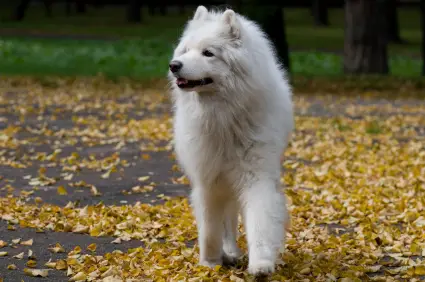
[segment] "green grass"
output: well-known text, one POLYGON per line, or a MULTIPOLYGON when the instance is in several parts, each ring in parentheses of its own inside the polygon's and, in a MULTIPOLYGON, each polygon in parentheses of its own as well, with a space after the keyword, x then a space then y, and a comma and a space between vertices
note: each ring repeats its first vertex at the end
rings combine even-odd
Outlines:
MULTIPOLYGON (((120 38, 115 41, 76 40, 54 39, 28 39, 6 37, 0 38, 0 70, 1 74, 56 75, 95 75, 101 73, 110 76, 125 76, 143 78, 156 78, 165 76, 169 59, 185 22, 193 13, 193 7, 187 9, 187 13, 183 15, 172 13, 166 16, 149 17, 144 10, 144 19, 142 24, 128 24, 125 20, 125 10, 120 7, 108 7, 98 10, 92 8, 84 15, 65 16, 63 5, 54 4, 53 18, 46 18, 42 7, 31 7, 26 18, 21 22, 4 21, 0 23, 0 34, 6 32, 13 33, 90 35, 94 36, 120 38)), ((290 55, 292 72, 297 75, 334 77, 342 75, 342 59, 340 55, 343 50, 343 29, 344 15, 342 9, 330 9, 329 17, 331 26, 324 28, 315 27, 308 9, 285 9, 286 25, 289 45, 291 49, 290 55)), ((390 45, 390 64, 391 74, 404 77, 419 77, 421 62, 419 58, 420 34, 419 11, 412 9, 400 9, 399 16, 402 37, 410 42, 409 44, 397 45, 390 45)), ((3 20, 10 11, 2 9, 0 16, 3 20)))
POLYGON ((0 56, 0 72, 12 74, 47 74, 70 75, 95 75, 101 73, 110 76, 125 76, 149 78, 161 76, 165 75, 170 55, 173 47, 159 38, 150 40, 131 40, 111 42, 80 40, 47 40, 39 39, 35 40, 11 39, 1 41, 0 56))
MULTIPOLYGON (((300 51, 296 52, 291 52, 290 61, 291 59, 291 68, 294 74, 306 75, 311 76, 315 75, 324 76, 337 76, 343 74, 342 64, 343 66, 343 60, 340 55, 323 52, 305 52, 300 51)), ((403 77, 412 77, 419 76, 420 74, 422 62, 420 60, 403 56, 398 56, 396 55, 389 58, 390 74, 403 77)))
MULTIPOLYGON (((147 40, 121 40, 115 41, 75 40, 25 39, 4 39, 0 41, 0 72, 12 74, 67 75, 95 75, 100 73, 110 76, 125 76, 143 78, 151 78, 162 77, 166 75, 168 62, 172 52, 173 46, 162 36, 147 40)), ((336 76, 342 74, 342 59, 339 55, 330 53, 293 51, 290 57, 293 74, 312 76, 316 75, 323 76, 336 76)), ((390 62, 392 73, 399 76, 419 76, 422 61, 399 56, 391 58, 390 62)))
MULTIPOLYGON (((149 16, 147 11, 143 11, 144 18, 142 24, 128 24, 125 19, 125 9, 121 7, 110 7, 106 6, 102 9, 89 8, 87 13, 83 15, 77 15, 65 16, 64 6, 56 3, 53 7, 53 18, 45 17, 42 5, 32 7, 28 10, 27 17, 21 22, 4 21, 0 23, 0 31, 31 33, 82 34, 106 37, 117 37, 145 39, 154 37, 159 34, 171 42, 176 40, 186 20, 191 17, 195 7, 187 7, 185 15, 181 15, 175 12, 171 12, 166 16, 149 16)), ((340 9, 329 9, 329 15, 330 27, 315 27, 309 9, 302 9, 286 8, 285 13, 285 20, 289 45, 292 49, 303 50, 327 50, 342 51, 344 34, 344 11, 340 9)), ((398 14, 402 38, 410 43, 401 45, 390 44, 390 54, 420 54, 420 44, 421 40, 420 29, 420 14, 418 8, 400 8, 398 14)), ((0 18, 7 19, 10 15, 11 9, 0 9, 0 18)))

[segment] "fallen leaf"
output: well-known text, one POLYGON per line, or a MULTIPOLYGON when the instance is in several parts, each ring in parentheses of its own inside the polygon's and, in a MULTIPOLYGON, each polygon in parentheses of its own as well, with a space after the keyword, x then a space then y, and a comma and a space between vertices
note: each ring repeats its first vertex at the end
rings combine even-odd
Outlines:
POLYGON ((48 269, 32 269, 24 268, 24 272, 27 276, 36 277, 48 277, 48 269))
POLYGON ((31 260, 27 261, 26 265, 29 267, 33 268, 37 266, 37 262, 34 260, 31 260))
POLYGON ((57 191, 58 194, 61 195, 66 195, 68 194, 67 191, 64 186, 58 186, 57 191))
POLYGON ((58 243, 56 243, 54 247, 50 247, 49 250, 54 253, 64 253, 65 251, 65 249, 58 243))
POLYGON ((143 177, 139 177, 138 180, 138 181, 142 182, 146 181, 151 177, 149 176, 141 176, 143 177))
POLYGON ((86 274, 83 272, 79 272, 76 274, 72 277, 71 277, 69 281, 81 281, 79 280, 85 281, 87 278, 86 274))
POLYGON ((116 244, 121 244, 121 242, 122 242, 120 238, 117 238, 114 240, 110 242, 116 244))
POLYGON ((21 241, 21 238, 16 238, 18 239, 12 239, 12 243, 17 244, 21 241))
POLYGON ((14 256, 12 257, 18 259, 23 259, 24 257, 24 252, 22 252, 14 256))
POLYGON ((98 246, 94 243, 91 244, 87 246, 87 250, 92 251, 90 252, 95 252, 97 247, 98 246))
POLYGON ((9 264, 7 267, 8 270, 16 270, 17 268, 18 267, 14 264, 9 264))
POLYGON ((32 246, 33 243, 33 239, 30 239, 26 241, 21 241, 20 244, 23 245, 28 246, 32 246))
POLYGON ((58 270, 63 270, 67 269, 68 265, 67 267, 67 264, 65 260, 58 260, 56 263, 55 268, 58 270))

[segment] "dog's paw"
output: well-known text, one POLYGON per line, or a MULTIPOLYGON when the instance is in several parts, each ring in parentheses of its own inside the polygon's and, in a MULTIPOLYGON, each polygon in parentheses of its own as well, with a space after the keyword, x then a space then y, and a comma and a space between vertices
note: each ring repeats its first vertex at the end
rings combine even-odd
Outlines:
POLYGON ((199 265, 211 268, 213 268, 218 265, 222 265, 222 260, 201 260, 199 263, 199 265))
POLYGON ((235 265, 239 261, 243 254, 241 250, 240 249, 236 249, 236 250, 229 252, 231 251, 224 252, 223 255, 223 264, 226 265, 235 265))
POLYGON ((265 277, 271 274, 275 271, 275 264, 273 261, 265 260, 261 260, 254 262, 250 262, 248 268, 248 272, 258 278, 265 277))

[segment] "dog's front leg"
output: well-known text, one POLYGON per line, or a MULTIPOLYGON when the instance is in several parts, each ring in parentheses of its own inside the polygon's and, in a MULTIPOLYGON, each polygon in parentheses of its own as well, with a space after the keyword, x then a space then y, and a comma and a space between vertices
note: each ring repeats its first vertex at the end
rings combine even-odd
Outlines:
POLYGON ((222 242, 224 210, 221 206, 220 200, 213 194, 211 189, 200 187, 195 187, 192 192, 192 202, 198 229, 198 242, 200 250, 200 264, 205 266, 212 267, 222 264, 222 242))
POLYGON ((223 246, 223 262, 226 264, 235 264, 240 257, 241 257, 242 253, 237 245, 238 231, 238 213, 239 209, 237 201, 233 199, 229 199, 227 203, 225 208, 224 223, 223 246))
POLYGON ((284 240, 284 228, 287 218, 287 213, 286 202, 284 194, 279 191, 275 181, 264 179, 259 179, 252 183, 247 183, 246 188, 243 193, 243 204, 244 218, 248 244, 249 252, 249 262, 248 271, 252 274, 258 276, 267 275, 275 271, 275 264, 278 252, 284 240))

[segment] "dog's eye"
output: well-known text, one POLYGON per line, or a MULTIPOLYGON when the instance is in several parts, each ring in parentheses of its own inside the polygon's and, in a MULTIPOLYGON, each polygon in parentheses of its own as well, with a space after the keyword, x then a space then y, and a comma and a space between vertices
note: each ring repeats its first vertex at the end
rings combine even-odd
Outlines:
POLYGON ((204 50, 202 53, 204 56, 208 57, 212 57, 215 55, 213 53, 208 50, 204 50))

